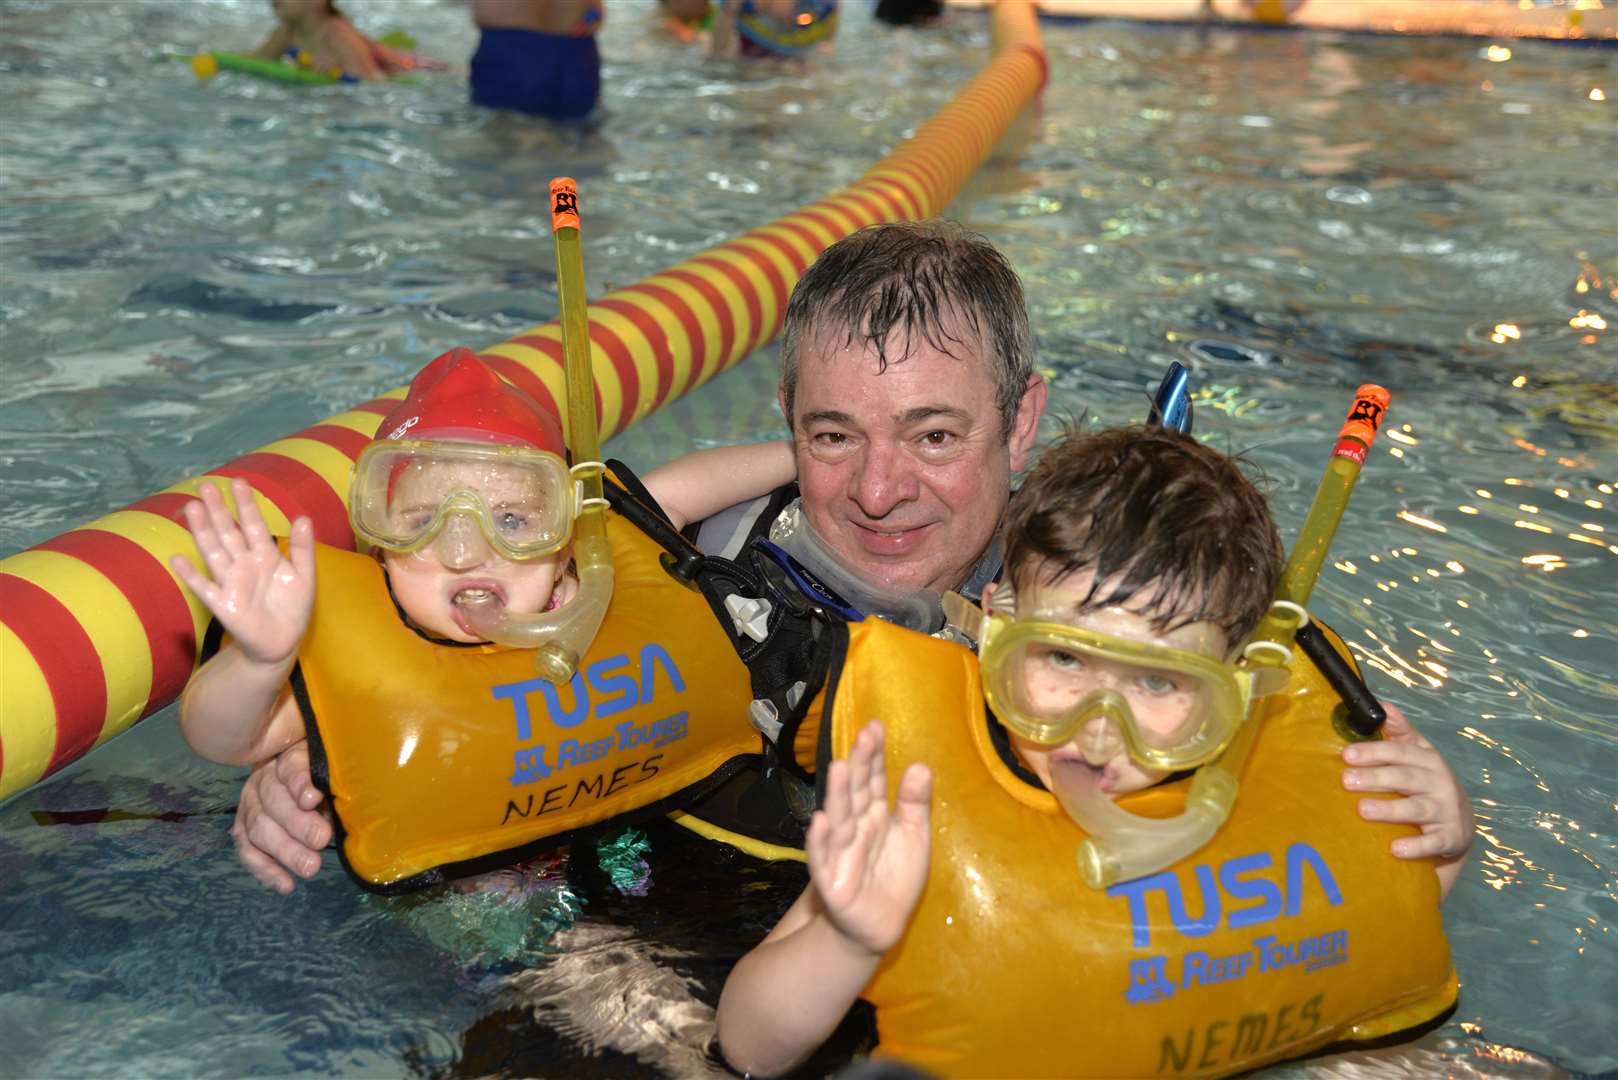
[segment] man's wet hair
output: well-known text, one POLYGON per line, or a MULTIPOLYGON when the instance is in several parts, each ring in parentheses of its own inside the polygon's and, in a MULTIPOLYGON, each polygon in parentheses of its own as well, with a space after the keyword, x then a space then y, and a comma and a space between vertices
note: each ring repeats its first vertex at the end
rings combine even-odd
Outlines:
POLYGON ((1265 498, 1241 461, 1169 428, 1132 426, 1093 431, 1070 427, 1061 440, 1046 451, 1010 503, 1004 526, 1005 561, 1014 589, 1029 588, 1085 569, 1094 571, 1090 592, 1078 601, 1079 610, 1128 604, 1139 593, 1161 589, 1150 610, 1130 607, 1147 615, 1159 633, 1204 620, 1219 626, 1233 648, 1245 640, 1268 610, 1284 564, 1282 546, 1265 498))
POLYGON ((902 362, 920 342, 967 362, 986 347, 1003 437, 1009 438, 1036 356, 1021 281, 1004 256, 985 239, 945 220, 872 225, 829 246, 801 277, 790 298, 784 320, 782 389, 790 425, 797 382, 801 348, 816 335, 843 333, 846 345, 860 341, 875 347, 880 372, 890 363, 902 362), (973 335, 972 341, 954 336, 949 328, 973 335), (902 355, 889 354, 889 344, 904 348, 902 355), (956 325, 946 329, 945 317, 953 317, 956 325))

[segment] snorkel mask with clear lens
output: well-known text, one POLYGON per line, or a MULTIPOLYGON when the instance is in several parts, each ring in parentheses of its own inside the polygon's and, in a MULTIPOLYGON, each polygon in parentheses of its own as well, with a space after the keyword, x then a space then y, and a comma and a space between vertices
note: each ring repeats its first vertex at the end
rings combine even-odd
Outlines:
POLYGON ((1250 696, 1251 673, 1200 654, 1050 621, 1014 621, 998 615, 985 625, 980 657, 986 696, 997 717, 1010 729, 1041 747, 1059 746, 1087 732, 1103 732, 1102 741, 1128 751, 1132 759, 1145 767, 1170 771, 1198 766, 1216 756, 1228 743, 1245 716, 1250 696))
MULTIPOLYGON (((1048 619, 1016 620, 1010 586, 1002 583, 981 630, 980 663, 988 706, 1009 730, 1038 745, 1050 748, 1078 740, 1080 758, 1050 758, 1052 791, 1070 817, 1089 834, 1077 854, 1085 883, 1098 888, 1159 869, 1203 847, 1229 816, 1239 785, 1215 760, 1243 734, 1254 701, 1283 687, 1288 676, 1283 663, 1230 664, 1197 652, 1117 636, 1048 619), (1126 750, 1134 762, 1160 772, 1196 768, 1183 813, 1171 818, 1147 818, 1122 809, 1102 786, 1100 764, 1126 750)), ((1280 659, 1267 642, 1258 644, 1262 660, 1280 659)))
POLYGON ((564 549, 571 539, 578 498, 567 464, 557 454, 522 446, 402 439, 371 443, 361 454, 355 466, 350 493, 350 514, 355 533, 374 547, 400 553, 415 552, 433 543, 456 516, 469 519, 501 557, 518 561, 545 557, 564 549))

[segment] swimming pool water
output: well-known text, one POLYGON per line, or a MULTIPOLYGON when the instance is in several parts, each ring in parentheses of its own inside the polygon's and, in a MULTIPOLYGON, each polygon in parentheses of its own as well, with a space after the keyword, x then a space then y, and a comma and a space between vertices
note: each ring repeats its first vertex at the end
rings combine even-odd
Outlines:
MULTIPOLYGON (((1313 603, 1349 640, 1374 682, 1444 751, 1478 804, 1477 853, 1444 911, 1463 988, 1456 1014, 1412 1049, 1381 1052, 1371 1065, 1406 1074, 1515 1075, 1618 1070, 1618 682, 1618 355, 1608 323, 1618 318, 1618 71, 1608 50, 1473 42, 1047 23, 1052 85, 949 212, 999 244, 1025 278, 1056 413, 1134 421, 1168 359, 1192 366, 1199 433, 1248 454, 1271 475, 1284 534, 1296 530, 1353 387, 1378 380, 1395 400, 1313 603)), ((712 64, 653 33, 649 9, 614 4, 604 36, 606 105, 599 120, 567 129, 470 108, 456 76, 407 85, 301 90, 226 75, 204 86, 163 53, 252 46, 269 25, 261 2, 65 4, 0 2, 0 327, 0 554, 21 549, 394 386, 447 346, 495 342, 556 313, 543 192, 552 174, 580 180, 591 293, 627 283, 846 183, 938 108, 986 56, 985 23, 965 15, 930 33, 890 32, 850 9, 835 53, 810 71, 712 64)), ((753 866, 661 826, 637 843, 507 880, 504 892, 375 900, 351 887, 334 861, 289 900, 262 891, 237 868, 226 833, 241 774, 192 759, 167 711, 0 811, 0 1075, 703 1075, 707 1012, 730 961, 759 937, 800 885, 790 868, 753 866)), ((614 455, 648 466, 692 447, 777 435, 773 346, 609 444, 614 455)), ((474 43, 464 6, 423 0, 351 0, 343 6, 367 30, 410 29, 430 52, 461 64, 474 43)), ((829 1072, 858 1038, 852 1034, 808 1071, 829 1072)))

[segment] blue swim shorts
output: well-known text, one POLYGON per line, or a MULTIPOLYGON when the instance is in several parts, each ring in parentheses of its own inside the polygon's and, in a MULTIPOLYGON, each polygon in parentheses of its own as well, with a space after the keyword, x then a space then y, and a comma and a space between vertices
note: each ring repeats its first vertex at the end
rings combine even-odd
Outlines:
POLYGON ((557 119, 579 118, 589 113, 598 99, 600 87, 600 61, 595 36, 553 35, 525 29, 484 28, 469 67, 472 102, 485 107, 509 109, 557 119))

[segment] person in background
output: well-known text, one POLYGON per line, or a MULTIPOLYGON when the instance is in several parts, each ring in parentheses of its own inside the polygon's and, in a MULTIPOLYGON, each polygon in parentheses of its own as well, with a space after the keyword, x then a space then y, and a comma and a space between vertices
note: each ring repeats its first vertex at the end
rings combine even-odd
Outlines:
POLYGON ((472 13, 481 35, 470 64, 471 97, 474 104, 561 120, 582 118, 594 108, 600 96, 600 58, 595 38, 604 20, 603 0, 472 0, 472 13))
MULTIPOLYGON (((1239 12, 1256 22, 1273 25, 1283 25, 1289 23, 1297 12, 1303 8, 1307 0, 1236 0, 1235 6, 1225 5, 1232 14, 1239 12)), ((1202 0, 1200 7, 1200 16, 1211 21, 1222 17, 1214 0, 1202 0)))
POLYGON ((710 30, 713 17, 713 8, 710 0, 658 0, 657 11, 660 29, 686 43, 694 42, 702 35, 710 30))
POLYGON ((757 58, 789 58, 802 56, 834 35, 838 19, 838 0, 716 0, 711 45, 711 55, 757 58))
POLYGON ((289 55, 301 66, 317 71, 329 71, 354 81, 376 80, 386 76, 389 72, 377 55, 378 46, 358 31, 337 8, 332 0, 270 0, 278 24, 269 36, 251 55, 267 59, 279 59, 289 55))
POLYGON ((875 18, 879 21, 897 26, 928 25, 940 19, 943 13, 943 0, 879 0, 875 12, 875 18))

